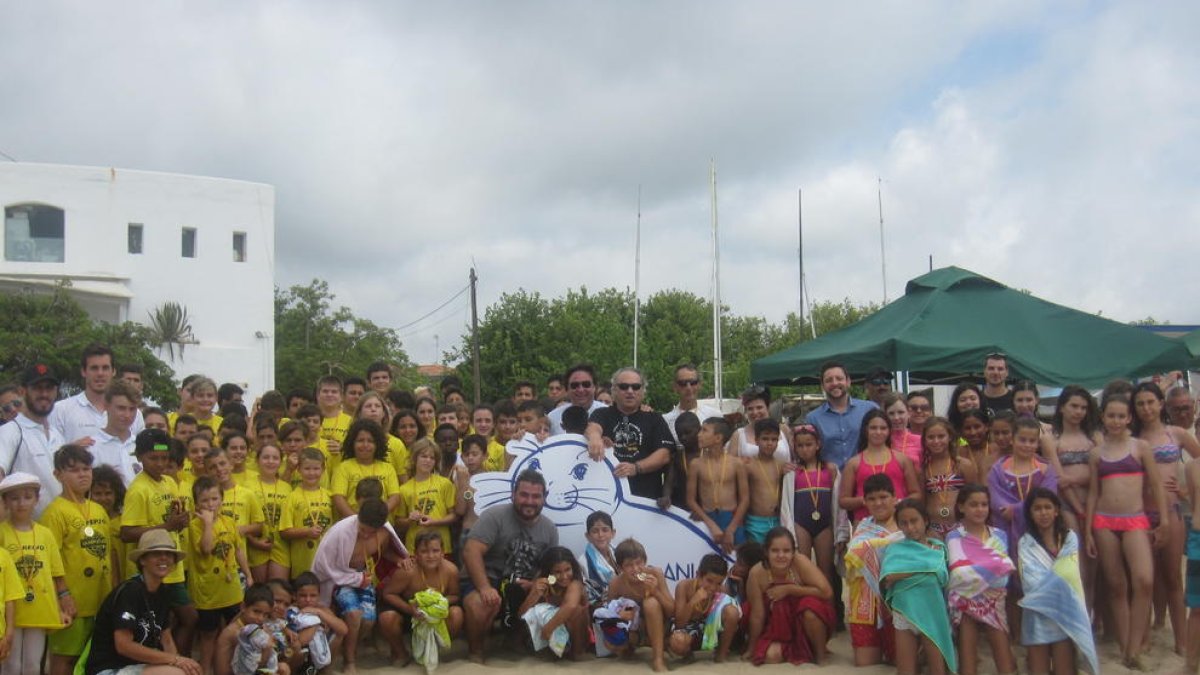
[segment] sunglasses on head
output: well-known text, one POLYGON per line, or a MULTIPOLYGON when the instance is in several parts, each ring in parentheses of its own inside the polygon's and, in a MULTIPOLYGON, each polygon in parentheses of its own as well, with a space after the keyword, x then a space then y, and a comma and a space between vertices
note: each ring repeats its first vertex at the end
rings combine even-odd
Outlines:
POLYGON ((585 389, 593 387, 593 382, 589 381, 577 381, 569 383, 569 389, 585 389))
POLYGON ((691 386, 699 386, 700 380, 696 378, 691 379, 678 379, 675 381, 676 385, 680 387, 691 386))
POLYGON ((644 385, 642 383, 618 383, 614 386, 623 391, 640 391, 644 385))

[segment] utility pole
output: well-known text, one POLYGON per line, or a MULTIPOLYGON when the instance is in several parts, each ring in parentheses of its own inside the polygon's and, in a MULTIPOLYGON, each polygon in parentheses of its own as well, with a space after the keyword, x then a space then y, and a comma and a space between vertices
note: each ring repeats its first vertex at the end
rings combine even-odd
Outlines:
POLYGON ((798 188, 798 267, 799 277, 798 281, 799 285, 799 324, 801 332, 803 327, 805 311, 804 293, 803 244, 802 211, 802 190, 798 188))
POLYGON ((472 350, 473 368, 474 402, 477 406, 481 402, 480 358, 478 332, 477 293, 477 286, 478 278, 474 267, 471 267, 469 279, 470 289, 472 350))

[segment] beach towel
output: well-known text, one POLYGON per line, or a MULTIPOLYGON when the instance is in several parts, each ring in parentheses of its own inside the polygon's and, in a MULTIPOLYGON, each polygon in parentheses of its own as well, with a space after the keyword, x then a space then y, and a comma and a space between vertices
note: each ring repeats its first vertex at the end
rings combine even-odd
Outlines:
MULTIPOLYGON (((814 649, 804 631, 804 611, 810 611, 825 623, 831 633, 836 620, 832 603, 813 596, 788 596, 772 602, 764 595, 757 600, 765 603, 766 614, 762 633, 752 648, 751 660, 756 666, 765 663, 766 654, 772 643, 780 643, 782 658, 793 665, 815 662, 814 649)), ((772 582, 772 586, 781 584, 772 582)))
MULTIPOLYGON (((318 545, 312 564, 311 571, 319 578, 322 604, 332 608, 334 589, 343 586, 358 588, 363 586, 364 572, 352 569, 349 564, 358 534, 358 519, 356 515, 345 518, 331 526, 318 545)), ((407 557, 407 551, 389 522, 382 527, 388 532, 392 547, 400 557, 407 557)))
POLYGON ((538 603, 531 607, 522 617, 528 626, 534 650, 539 651, 548 646, 558 657, 562 657, 569 641, 569 633, 565 625, 561 624, 552 631, 548 640, 542 636, 542 630, 559 611, 560 607, 549 603, 538 603))
POLYGON ((882 627, 877 600, 882 597, 879 585, 880 561, 880 550, 894 542, 904 539, 901 532, 890 532, 884 527, 875 523, 874 518, 868 517, 860 521, 849 542, 845 556, 846 580, 849 592, 849 601, 845 610, 847 623, 882 627))
POLYGON ((602 602, 608 586, 616 572, 604 555, 589 542, 585 547, 584 553, 579 557, 579 563, 584 573, 584 582, 587 592, 589 605, 597 605, 602 602))
POLYGON ((885 586, 884 599, 893 614, 901 617, 933 642, 945 660, 949 671, 956 674, 958 667, 956 653, 947 608, 944 589, 948 581, 945 546, 940 540, 928 539, 929 545, 905 538, 888 546, 882 553, 881 579, 900 574, 912 574, 885 586))
POLYGON ((738 606, 735 598, 720 592, 714 595, 707 611, 700 650, 712 650, 718 646, 720 635, 723 629, 723 623, 722 614, 725 607, 729 605, 738 606))
POLYGON ((1023 645, 1049 644, 1070 638, 1082 654, 1091 673, 1099 674, 1098 660, 1085 599, 1079 565, 1079 551, 1078 540, 1074 532, 1068 533, 1057 556, 1052 558, 1049 552, 1028 532, 1021 538, 1018 544, 1020 572, 1025 596, 1018 603, 1024 610, 1022 617, 1021 641, 1023 645))
POLYGON ((619 648, 628 644, 630 634, 638 629, 640 618, 640 607, 631 599, 622 597, 610 601, 593 611, 594 631, 597 638, 595 647, 598 657, 606 657, 612 654, 610 647, 619 648))
POLYGON ((947 533, 945 541, 949 563, 948 601, 953 623, 958 626, 964 614, 995 629, 1008 632, 1005 608, 1006 588, 1015 566, 1008 554, 1008 542, 1004 531, 989 527, 986 540, 981 540, 969 534, 963 526, 959 525, 947 533))
POLYGON ((439 649, 449 648, 451 642, 446 621, 449 614, 449 604, 445 596, 438 591, 431 588, 416 593, 413 598, 413 603, 420 614, 412 619, 412 633, 413 658, 419 665, 423 665, 428 673, 434 673, 439 662, 439 649))
POLYGON ((262 627, 256 624, 246 624, 239 631, 232 661, 232 672, 236 675, 253 675, 266 672, 275 673, 278 668, 277 656, 272 648, 270 656, 265 664, 259 665, 265 649, 272 645, 274 638, 262 627))

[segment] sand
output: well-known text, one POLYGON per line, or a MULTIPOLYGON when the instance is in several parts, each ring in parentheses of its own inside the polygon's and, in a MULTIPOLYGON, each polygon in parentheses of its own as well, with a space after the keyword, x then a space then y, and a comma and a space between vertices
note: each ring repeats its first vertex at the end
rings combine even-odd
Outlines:
MULTIPOLYGON (((555 659, 548 651, 538 654, 520 654, 503 646, 498 646, 490 652, 487 664, 480 666, 467 662, 465 640, 455 640, 436 672, 445 675, 467 675, 484 670, 520 672, 524 675, 546 675, 564 668, 587 672, 591 675, 618 675, 650 673, 648 647, 639 648, 636 661, 594 658, 576 662, 555 659)), ((668 657, 669 670, 698 674, 715 673, 731 675, 763 674, 795 669, 788 664, 757 667, 732 657, 730 662, 714 664, 709 653, 700 653, 692 662, 686 662, 668 657)), ((809 664, 800 667, 806 670, 819 668, 834 675, 893 675, 896 669, 884 665, 859 668, 853 666, 848 634, 843 631, 830 642, 831 657, 820 667, 809 664)), ((1142 658, 1146 672, 1167 675, 1177 673, 1184 667, 1184 659, 1170 651, 1173 640, 1169 628, 1152 631, 1152 650, 1142 658)), ((364 675, 400 672, 420 673, 421 669, 413 664, 400 670, 389 665, 385 657, 370 649, 360 649, 359 674, 364 675)), ((1098 645, 1102 674, 1132 672, 1122 666, 1116 643, 1108 642, 1098 645)), ((998 675, 985 645, 978 671, 980 675, 998 675)), ((1015 649, 1021 673, 1026 672, 1023 650, 1015 649)), ((489 645, 500 645, 502 639, 497 633, 489 641, 489 645)), ((340 659, 335 661, 335 667, 340 667, 340 659)))

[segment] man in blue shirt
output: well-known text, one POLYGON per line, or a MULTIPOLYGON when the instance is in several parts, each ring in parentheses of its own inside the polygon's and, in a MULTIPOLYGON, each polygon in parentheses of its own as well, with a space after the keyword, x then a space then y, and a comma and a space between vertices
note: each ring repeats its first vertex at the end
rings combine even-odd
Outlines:
POLYGON ((827 401, 807 415, 806 422, 814 425, 820 430, 822 437, 821 455, 825 460, 833 462, 840 468, 856 453, 862 420, 867 412, 878 407, 874 402, 850 398, 851 381, 843 364, 836 362, 827 362, 821 366, 821 385, 827 401))

